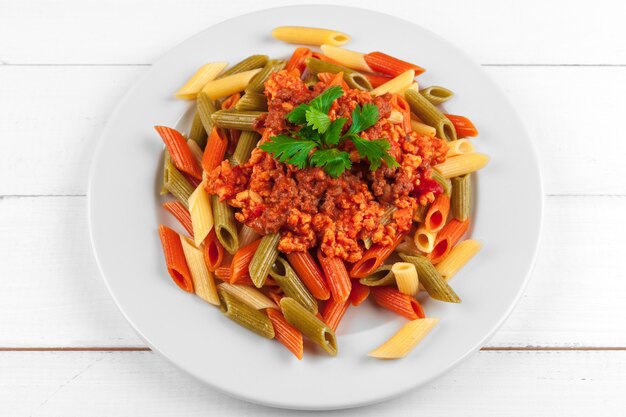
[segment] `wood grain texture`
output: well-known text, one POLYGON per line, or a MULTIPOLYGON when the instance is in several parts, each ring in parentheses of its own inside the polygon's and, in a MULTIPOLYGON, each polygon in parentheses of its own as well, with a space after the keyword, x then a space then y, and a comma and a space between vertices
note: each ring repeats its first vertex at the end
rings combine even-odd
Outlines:
MULTIPOLYGON (((150 64, 164 52, 190 36, 216 23, 241 14, 265 8, 295 4, 292 0, 268 0, 261 2, 250 0, 231 2, 227 5, 201 0, 161 0, 156 8, 153 2, 145 0, 135 1, 120 0, 102 1, 67 0, 63 1, 28 0, 24 1, 3 1, 0 16, 0 61, 11 64, 150 64)), ((393 8, 388 3, 371 0, 357 2, 342 0, 332 3, 363 7, 411 20, 453 42, 481 63, 498 64, 626 64, 626 50, 615 40, 626 38, 626 28, 622 23, 621 3, 609 0, 597 0, 591 6, 586 2, 528 0, 522 3, 513 0, 468 2, 463 0, 436 2, 393 1, 393 8)), ((324 0, 310 0, 305 3, 328 3, 324 0)))
MULTIPOLYGON (((146 69, 139 67, 0 67, 0 115, 0 136, 5 139, 0 142, 0 178, 12 178, 0 183, 0 195, 85 194, 88 171, 95 144, 110 112, 129 86, 146 69)), ((622 97, 626 96, 626 67, 484 67, 506 91, 526 123, 532 140, 537 148, 544 176, 545 191, 549 194, 626 194, 626 165, 622 164, 622 155, 626 153, 626 143, 616 131, 616 125, 622 116, 622 97), (591 95, 583 83, 593 83, 593 90, 601 94, 602 106, 591 95)), ((471 108, 466 113, 471 117, 471 108)))
MULTIPOLYGON (((159 356, 151 352, 0 352, 0 405, 14 417, 31 416, 45 417, 60 416, 187 416, 289 416, 310 414, 262 407, 233 399, 199 383, 176 369, 159 356)), ((403 395, 394 400, 369 407, 325 413, 324 416, 389 416, 426 415, 430 416, 473 415, 484 417, 518 416, 597 417, 620 415, 626 407, 626 398, 623 394, 623 382, 626 375, 626 352, 483 352, 477 354, 447 374, 419 389, 403 395)))
MULTIPOLYGON (((105 288, 95 265, 88 240, 85 213, 85 199, 81 197, 40 197, 36 198, 5 198, 0 201, 0 230, 4 231, 0 244, 0 277, 11 277, 0 281, 0 347, 105 347, 144 346, 121 316, 105 288)), ((622 300, 626 298, 626 281, 623 277, 621 236, 626 235, 626 197, 548 197, 546 203, 545 229, 536 266, 529 286, 516 310, 487 346, 494 347, 548 346, 553 347, 601 347, 626 346, 626 313, 622 300)))

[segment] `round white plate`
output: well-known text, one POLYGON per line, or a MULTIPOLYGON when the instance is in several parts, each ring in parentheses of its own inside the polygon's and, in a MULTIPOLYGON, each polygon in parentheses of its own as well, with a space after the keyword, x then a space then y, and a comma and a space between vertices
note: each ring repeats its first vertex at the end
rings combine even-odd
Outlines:
POLYGON ((542 217, 542 191, 537 160, 526 132, 512 105, 480 67, 443 39, 407 21, 367 10, 327 6, 300 6, 267 10, 245 15, 214 26, 180 44, 159 60, 127 94, 111 117, 99 143, 92 166, 89 191, 89 221, 94 251, 105 282, 123 314, 147 344, 179 367, 212 386, 238 398, 271 406, 302 409, 331 409, 358 406, 377 402, 413 389, 438 376, 478 349, 501 325, 521 295, 534 260, 542 217), (333 28, 349 33, 354 39, 347 47, 361 51, 382 51, 426 67, 427 72, 419 77, 421 85, 443 85, 457 93, 447 106, 448 112, 469 116, 481 132, 475 142, 478 151, 491 155, 491 163, 478 174, 472 236, 485 244, 483 250, 451 283, 463 301, 459 306, 426 299, 423 304, 428 316, 441 318, 440 324, 406 359, 395 361, 379 361, 366 354, 393 334, 405 320, 369 305, 350 309, 338 331, 339 355, 332 359, 307 346, 303 361, 299 361, 275 341, 262 339, 229 321, 217 309, 178 289, 166 272, 157 231, 158 224, 172 222, 160 206, 159 181, 163 144, 153 128, 156 124, 173 125, 188 110, 189 103, 173 99, 173 94, 199 66, 209 61, 226 60, 233 63, 255 52, 286 58, 295 47, 271 39, 271 28, 282 25, 298 25, 333 28))

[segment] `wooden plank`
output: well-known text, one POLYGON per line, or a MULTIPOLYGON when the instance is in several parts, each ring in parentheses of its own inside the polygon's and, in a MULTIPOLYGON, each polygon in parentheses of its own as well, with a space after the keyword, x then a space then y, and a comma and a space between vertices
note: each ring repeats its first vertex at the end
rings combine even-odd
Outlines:
MULTIPOLYGON (((61 416, 72 415, 107 416, 204 416, 208 415, 231 416, 293 416, 295 412, 261 407, 228 397, 183 374, 153 352, 1 352, 0 357, 0 402, 4 410, 11 410, 11 416, 61 416)), ((522 352, 483 352, 477 354, 447 374, 419 389, 406 394, 390 402, 363 408, 324 414, 347 416, 397 416, 416 415, 443 416, 457 415, 486 417, 543 415, 576 417, 621 415, 626 406, 626 399, 624 395, 626 371, 626 351, 522 352)))
MULTIPOLYGON (((89 164, 96 140, 111 110, 126 90, 145 68, 113 67, 0 67, 0 115, 0 136, 6 139, 0 141, 0 177, 12 179, 0 182, 0 195, 85 194, 89 164)), ((622 97, 626 96, 626 67, 486 67, 486 69, 506 91, 526 122, 531 137, 537 148, 543 170, 545 189, 548 194, 626 194, 626 183, 622 179, 626 172, 620 156, 626 153, 626 142, 615 132, 616 120, 621 120, 622 97), (590 98, 588 91, 592 88, 601 96, 602 105, 590 98), (592 81, 588 88, 582 83, 592 81)), ((472 116, 469 108, 466 115, 472 116)))
MULTIPOLYGON (((269 0, 260 3, 250 0, 232 2, 216 7, 213 3, 200 0, 181 2, 177 0, 161 0, 158 7, 152 7, 151 2, 118 0, 103 2, 68 0, 61 3, 37 0, 4 2, 0 16, 0 61, 13 64, 119 63, 130 64, 151 63, 163 53, 195 33, 226 19, 260 9, 294 4, 289 0, 269 0)), ((594 2, 592 7, 586 2, 528 0, 521 4, 513 0, 477 4, 461 0, 442 2, 424 2, 416 6, 412 0, 395 1, 393 8, 382 2, 341 2, 369 8, 410 20, 448 39, 482 63, 502 64, 626 64, 626 51, 617 40, 626 38, 626 27, 622 24, 623 8, 619 2, 601 0, 594 2)), ((325 3, 317 0, 311 3, 325 3)))
MULTIPOLYGON (((0 347, 93 346, 144 346, 124 320, 106 291, 93 260, 87 234, 84 197, 34 198, 5 198, 0 201, 0 229, 4 233, 0 243, 0 309, 0 347)), ((622 266, 623 248, 620 238, 626 234, 626 197, 548 197, 546 203, 545 228, 538 259, 530 284, 517 308, 504 326, 487 345, 493 347, 522 346, 591 347, 626 346, 626 313, 622 300, 626 298, 626 283, 622 266)))

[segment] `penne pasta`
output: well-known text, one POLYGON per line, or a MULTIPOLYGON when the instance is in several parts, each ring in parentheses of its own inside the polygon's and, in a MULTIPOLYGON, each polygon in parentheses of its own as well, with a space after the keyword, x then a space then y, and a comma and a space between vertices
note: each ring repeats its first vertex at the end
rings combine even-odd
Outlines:
POLYGON ((403 239, 405 235, 398 235, 391 245, 383 246, 380 244, 376 244, 366 251, 360 260, 353 264, 350 270, 349 274, 351 278, 363 278, 369 275, 377 269, 391 254, 403 239))
POLYGON ((249 84, 246 89, 246 93, 250 92, 261 93, 264 91, 264 85, 267 80, 272 73, 277 72, 285 68, 286 62, 285 60, 269 60, 267 64, 250 80, 249 84))
POLYGON ((253 257, 249 266, 249 273, 252 281, 257 288, 260 288, 264 285, 271 268, 275 261, 278 255, 278 245, 281 238, 280 233, 274 233, 263 236, 260 241, 258 248, 253 257))
POLYGON ((416 256, 422 254, 415 245, 413 238, 407 235, 404 239, 396 248, 396 253, 402 253, 410 255, 414 255, 416 256))
POLYGON ((187 144, 198 166, 201 166, 201 163, 203 155, 203 151, 196 142, 188 138, 187 143, 187 144))
POLYGON ((455 156, 447 159, 442 163, 433 167, 442 174, 446 178, 456 177, 471 173, 481 169, 489 163, 489 157, 486 155, 478 153, 472 153, 468 154, 464 154, 455 156))
POLYGON ((268 63, 269 59, 268 55, 251 55, 231 67, 225 71, 219 76, 216 78, 219 79, 224 78, 233 75, 252 70, 259 69, 263 67, 268 63))
POLYGON ((364 54, 362 53, 349 50, 334 45, 324 44, 320 48, 326 56, 342 65, 355 70, 369 72, 369 73, 374 72, 369 66, 365 60, 364 54))
POLYGON ((351 293, 349 299, 350 303, 354 306, 357 306, 367 299, 370 293, 370 287, 355 281, 352 284, 352 288, 351 293))
POLYGON ((452 188, 452 184, 450 179, 443 177, 443 176, 440 172, 436 170, 432 170, 431 173, 431 178, 437 182, 442 188, 445 195, 449 197, 451 196, 452 188))
POLYGON ((404 118, 403 114, 399 111, 395 109, 391 111, 391 114, 388 119, 390 123, 394 124, 398 124, 402 123, 404 118))
POLYGON ((209 99, 215 100, 232 95, 233 94, 245 90, 254 76, 262 70, 258 68, 234 74, 208 82, 202 89, 202 93, 206 94, 209 99))
POLYGON ((318 307, 317 302, 315 299, 307 289, 286 260, 282 257, 278 256, 268 272, 282 290, 286 296, 292 298, 314 314, 318 313, 318 307))
POLYGON ((327 284, 333 299, 339 302, 343 302, 348 299, 351 291, 351 283, 349 274, 342 259, 328 256, 318 247, 317 257, 325 276, 327 284))
POLYGON ((414 243, 417 249, 422 252, 427 254, 432 252, 434 245, 436 237, 436 232, 432 232, 427 230, 424 226, 420 226, 416 231, 414 235, 414 243))
POLYGON ((159 225, 159 234, 164 254, 165 261, 169 274, 178 287, 187 292, 194 292, 193 282, 178 233, 163 225, 159 225))
POLYGON ((267 310, 267 314, 272 323, 275 334, 275 339, 285 346, 289 350, 300 360, 303 358, 303 336, 296 328, 289 323, 279 311, 272 309, 267 310))
POLYGON ((188 139, 194 141, 198 146, 202 151, 206 145, 207 137, 207 132, 204 127, 199 112, 195 111, 191 126, 188 135, 188 139))
MULTIPOLYGON (((428 136, 432 138, 436 136, 436 129, 433 127, 417 121, 415 120, 411 120, 411 126, 413 131, 421 135, 428 136)), ((451 143, 453 142, 448 142, 451 143)))
POLYGON ((372 287, 370 288, 373 299, 378 305, 404 317, 410 320, 414 320, 420 318, 424 318, 425 314, 421 304, 412 296, 400 292, 396 289, 391 287, 382 286, 380 287, 372 287))
POLYGON ((394 273, 391 271, 392 265, 383 265, 366 277, 359 280, 362 285, 370 287, 379 286, 395 286, 396 282, 394 273))
POLYGON ((322 271, 308 251, 302 252, 293 252, 289 254, 286 254, 287 259, 304 284, 315 298, 319 300, 326 300, 330 298, 330 291, 324 279, 322 271))
POLYGON ((470 213, 472 188, 471 181, 471 174, 466 174, 462 176, 452 178, 451 183, 452 183, 451 206, 451 215, 456 219, 462 221, 468 219, 470 213))
POLYGON ((189 234, 189 235, 193 237, 193 229, 191 217, 189 211, 185 207, 180 201, 167 201, 169 202, 163 203, 163 207, 174 216, 185 229, 189 234))
POLYGON ((233 284, 248 285, 252 285, 253 283, 250 277, 249 268, 252 260, 262 240, 259 239, 241 248, 234 254, 231 264, 230 271, 229 282, 233 284))
POLYGON ((430 261, 430 260, 422 256, 412 256, 400 253, 400 258, 415 265, 421 284, 431 297, 441 301, 456 303, 460 303, 461 300, 458 296, 438 272, 430 261))
POLYGON ((383 344, 367 355, 381 359, 396 359, 405 357, 409 353, 426 337, 438 322, 438 319, 430 318, 425 318, 414 320, 405 324, 402 328, 383 344))
POLYGON ((325 304, 321 312, 322 317, 324 322, 336 333, 337 328, 347 309, 350 304, 350 300, 348 299, 342 302, 338 302, 331 298, 325 304))
POLYGON ((215 277, 221 280, 226 282, 230 280, 231 272, 231 268, 229 267, 221 266, 216 269, 214 273, 215 277))
POLYGON ((261 116, 264 112, 256 111, 248 111, 226 110, 219 110, 211 115, 213 122, 217 127, 247 131, 255 131, 254 124, 255 120, 261 116))
POLYGON ((163 181, 163 188, 165 189, 177 198, 187 210, 189 208, 188 203, 189 196, 193 193, 194 189, 185 176, 177 169, 169 158, 165 158, 165 163, 163 181))
POLYGON ((187 144, 187 142, 182 134, 176 130, 165 126, 155 126, 155 130, 158 132, 166 146, 171 159, 177 169, 197 179, 202 179, 202 172, 192 153, 187 144))
POLYGON ((351 39, 349 35, 338 31, 327 29, 296 26, 281 26, 272 30, 272 36, 276 39, 288 43, 319 46, 325 44, 337 46, 345 45, 351 39))
POLYGON ((212 229, 214 224, 212 211, 209 196, 204 187, 204 183, 201 183, 191 195, 188 200, 189 210, 192 222, 194 242, 196 246, 200 246, 209 233, 212 229))
POLYGON ((446 156, 448 158, 459 155, 473 153, 474 151, 474 147, 472 143, 467 139, 458 139, 458 140, 447 142, 448 150, 446 156))
POLYGON ((414 82, 415 74, 414 70, 410 69, 400 74, 394 78, 374 89, 371 93, 375 96, 383 95, 387 93, 398 94, 406 90, 414 82))
POLYGON ((469 227, 469 219, 462 221, 453 218, 439 233, 435 242, 433 250, 427 256, 433 264, 436 264, 446 257, 450 251, 462 237, 465 234, 469 227))
POLYGON ((244 247, 257 240, 261 237, 259 234, 247 225, 243 224, 239 232, 239 243, 240 247, 244 247))
POLYGON ((235 109, 238 111, 255 111, 266 112, 268 109, 268 103, 267 98, 264 94, 251 91, 247 91, 236 104, 235 109))
POLYGON ((238 324, 263 337, 270 339, 274 338, 274 331, 272 323, 266 314, 255 309, 246 304, 231 294, 220 288, 218 292, 220 300, 220 309, 224 315, 238 324))
POLYGON ((454 93, 450 90, 443 87, 437 86, 431 86, 426 88, 419 91, 422 96, 428 100, 432 104, 436 106, 441 104, 453 97, 454 93))
POLYGON ((380 52, 372 52, 365 55, 364 58, 366 62, 372 70, 372 72, 377 72, 395 77, 409 70, 414 70, 415 76, 419 75, 425 71, 423 68, 380 52))
POLYGON ((186 100, 196 99, 197 95, 208 82, 213 80, 228 66, 227 62, 214 62, 203 65, 175 94, 175 97, 182 99, 188 99, 186 100))
POLYGON ((306 59, 312 56, 312 51, 308 48, 300 47, 302 48, 296 48, 287 63, 285 69, 288 71, 292 71, 296 69, 302 74, 303 74, 306 67, 305 62, 306 59))
POLYGON ((212 130, 207 142, 202 158, 201 165, 205 172, 209 172, 219 166, 224 158, 228 145, 228 139, 224 136, 220 130, 214 127, 212 130))
POLYGON ((219 197, 211 194, 210 199, 214 222, 215 231, 219 241, 227 252, 234 255, 239 247, 238 238, 238 234, 233 212, 232 208, 225 202, 220 201, 219 197))
POLYGON ((422 223, 424 222, 430 206, 429 204, 425 205, 418 205, 415 212, 414 211, 413 219, 415 222, 422 223))
POLYGON ((476 128, 471 121, 467 118, 463 116, 448 114, 444 114, 453 124, 455 128, 458 137, 462 138, 465 137, 474 137, 478 136, 478 132, 476 128))
POLYGON ((393 264, 392 269, 398 289, 401 293, 412 296, 417 294, 419 290, 419 282, 417 272, 414 265, 406 262, 397 262, 393 264))
POLYGON ((465 264, 479 252, 482 247, 481 243, 475 240, 466 240, 457 244, 444 259, 435 266, 437 270, 446 281, 453 277, 465 264))
POLYGON ((270 309, 278 309, 277 305, 269 298, 254 287, 246 285, 236 285, 226 282, 222 282, 218 287, 222 290, 230 294, 249 306, 257 310, 270 309))
POLYGON ((414 113, 426 124, 435 128, 437 132, 437 136, 447 141, 456 140, 456 131, 451 121, 440 111, 419 93, 408 88, 404 93, 405 98, 409 104, 413 113, 414 113))
POLYGON ((312 341, 324 349, 330 356, 337 356, 337 344, 335 335, 333 331, 330 327, 292 298, 285 297, 280 300, 280 307, 286 320, 312 341))
POLYGON ((349 68, 315 58, 307 58, 305 62, 308 70, 315 74, 324 73, 333 73, 335 74, 342 73, 344 80, 350 88, 352 88, 364 91, 371 91, 372 89, 371 85, 368 79, 362 74, 349 68))
POLYGON ((210 232, 206 238, 204 242, 204 251, 205 261, 210 272, 214 272, 221 266, 224 258, 224 254, 225 250, 219 241, 215 232, 215 227, 210 232))
POLYGON ((257 132, 245 131, 241 133, 234 152, 232 158, 235 165, 241 164, 247 162, 252 152, 259 142, 260 136, 257 132))
POLYGON ((201 123, 204 128, 205 132, 209 133, 213 131, 214 123, 212 117, 211 117, 214 112, 218 111, 218 108, 215 103, 215 100, 211 99, 208 94, 201 91, 198 95, 196 101, 197 113, 200 119, 201 123))
POLYGON ((432 232, 439 232, 445 225, 449 214, 450 204, 450 197, 445 194, 440 194, 435 199, 429 208, 424 219, 424 226, 427 231, 432 232))
POLYGON ((214 280, 212 274, 207 268, 202 250, 194 245, 192 240, 181 235, 180 239, 186 260, 192 279, 195 294, 209 303, 215 305, 220 305, 219 298, 214 280))

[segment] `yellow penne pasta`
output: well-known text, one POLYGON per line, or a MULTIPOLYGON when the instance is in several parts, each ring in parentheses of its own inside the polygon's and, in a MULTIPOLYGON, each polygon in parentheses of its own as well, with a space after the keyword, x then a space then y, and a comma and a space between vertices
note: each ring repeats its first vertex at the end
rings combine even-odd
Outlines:
POLYGON ((474 147, 470 140, 466 139, 460 139, 456 140, 447 142, 448 147, 447 156, 448 157, 465 154, 474 153, 474 147))
POLYGON ((416 231, 414 235, 414 241, 416 248, 420 251, 424 253, 431 253, 434 247, 434 243, 436 238, 436 232, 434 233, 427 230, 424 226, 420 226, 416 231))
POLYGON ((341 46, 348 42, 351 38, 349 35, 338 31, 326 29, 295 26, 283 26, 275 28, 272 32, 272 36, 276 39, 289 43, 319 46, 325 44, 336 46, 341 46))
POLYGON ((208 96, 209 98, 214 100, 232 95, 233 94, 245 90, 253 76, 257 74, 262 69, 260 68, 238 73, 222 78, 210 81, 203 87, 202 92, 208 96))
POLYGON ((262 293, 257 289, 253 287, 244 285, 235 285, 225 282, 219 284, 219 288, 232 295, 249 306, 257 310, 261 310, 267 308, 278 309, 277 305, 269 298, 262 293))
POLYGON ((449 158, 444 162, 433 167, 442 174, 444 178, 450 178, 467 174, 478 170, 484 167, 488 163, 489 159, 488 155, 477 153, 472 153, 468 154, 462 154, 449 158))
POLYGON ((261 237, 254 229, 244 224, 243 224, 239 232, 239 246, 244 247, 248 245, 261 237))
POLYGON ((475 240, 466 240, 457 244, 443 260, 436 265, 436 268, 443 277, 444 279, 448 280, 454 276, 467 262, 479 252, 482 247, 481 243, 475 240))
POLYGON ((401 93, 408 88, 414 83, 415 71, 411 69, 406 71, 405 72, 390 80, 374 89, 371 93, 375 96, 379 96, 388 93, 394 93, 396 94, 401 93))
POLYGON ((393 264, 392 269, 391 269, 394 275, 398 289, 401 292, 408 295, 415 295, 419 290, 419 286, 418 275, 415 267, 413 264, 406 262, 397 262, 393 264))
POLYGON ((192 222, 195 245, 199 247, 213 227, 214 222, 209 196, 204 187, 204 183, 201 183, 191 195, 188 200, 189 210, 192 222))
POLYGON ((203 251, 195 246, 190 238, 181 235, 180 237, 185 257, 192 279, 196 295, 213 305, 219 305, 220 301, 212 273, 208 270, 204 258, 203 251))
POLYGON ((347 67, 360 71, 373 72, 365 60, 363 53, 358 52, 345 49, 337 46, 325 44, 321 46, 322 52, 328 57, 347 67))
POLYGON ((203 155, 203 151, 199 146, 194 140, 188 139, 187 144, 199 166, 201 166, 202 157, 203 155))
POLYGON ((413 81, 411 85, 410 85, 405 89, 402 92, 403 95, 405 91, 409 90, 413 90, 417 92, 419 92, 419 85, 417 81, 413 81))
POLYGON ((227 62, 216 62, 203 65, 175 94, 175 97, 182 99, 195 99, 197 95, 208 82, 213 80, 228 66, 227 62))
POLYGON ((421 135, 432 137, 435 137, 436 133, 436 129, 435 128, 415 120, 411 120, 411 122, 412 130, 417 133, 421 135))
POLYGON ((392 110, 390 115, 388 119, 390 123, 397 124, 402 123, 404 119, 404 118, 403 114, 399 111, 394 109, 395 110, 392 110))
POLYGON ((435 318, 425 318, 411 321, 407 323, 395 334, 388 340, 376 349, 369 353, 370 356, 382 359, 395 359, 402 358, 412 351, 417 344, 429 333, 439 320, 435 318))

